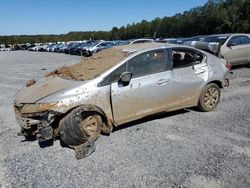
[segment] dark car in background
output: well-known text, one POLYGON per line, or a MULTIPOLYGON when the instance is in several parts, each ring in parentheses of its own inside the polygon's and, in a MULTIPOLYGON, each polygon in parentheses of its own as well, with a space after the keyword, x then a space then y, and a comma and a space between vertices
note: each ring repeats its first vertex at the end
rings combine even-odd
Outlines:
POLYGON ((79 46, 79 43, 73 43, 71 44, 67 47, 65 48, 64 53, 66 54, 70 54, 71 49, 75 48, 78 44, 79 46))
POLYGON ((97 52, 101 51, 101 50, 113 47, 116 44, 112 41, 97 41, 95 42, 91 43, 93 44, 87 45, 84 49, 83 47, 82 54, 83 56, 87 56, 87 57, 92 55, 97 52))

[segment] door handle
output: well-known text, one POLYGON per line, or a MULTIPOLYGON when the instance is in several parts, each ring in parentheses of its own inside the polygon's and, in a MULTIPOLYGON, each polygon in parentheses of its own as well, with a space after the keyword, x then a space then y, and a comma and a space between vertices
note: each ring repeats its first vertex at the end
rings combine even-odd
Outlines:
POLYGON ((157 84, 161 85, 165 85, 168 81, 169 83, 169 79, 160 79, 157 83, 157 84))

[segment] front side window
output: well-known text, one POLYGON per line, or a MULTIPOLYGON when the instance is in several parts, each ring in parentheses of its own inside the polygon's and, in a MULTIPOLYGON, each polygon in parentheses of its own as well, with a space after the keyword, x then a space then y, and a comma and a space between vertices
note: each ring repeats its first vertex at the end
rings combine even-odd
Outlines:
POLYGON ((241 37, 237 36, 236 37, 232 37, 228 43, 228 46, 234 46, 242 44, 241 43, 241 37))
POLYGON ((163 71, 170 70, 172 67, 170 59, 167 54, 165 50, 153 50, 155 51, 151 51, 140 54, 127 61, 127 62, 123 64, 106 77, 101 83, 100 86, 105 86, 118 81, 120 77, 123 72, 131 72, 132 74, 132 78, 140 77, 143 76, 156 73, 163 72, 163 71))
POLYGON ((127 62, 127 72, 131 72, 133 77, 133 78, 147 75, 155 73, 162 72, 167 70, 167 63, 168 59, 165 50, 153 50, 155 51, 151 51, 140 54, 133 58, 127 62))
POLYGON ((126 72, 126 63, 125 63, 119 67, 115 70, 108 76, 107 76, 103 82, 100 84, 103 86, 108 85, 114 82, 116 82, 120 79, 120 75, 124 72, 126 72))

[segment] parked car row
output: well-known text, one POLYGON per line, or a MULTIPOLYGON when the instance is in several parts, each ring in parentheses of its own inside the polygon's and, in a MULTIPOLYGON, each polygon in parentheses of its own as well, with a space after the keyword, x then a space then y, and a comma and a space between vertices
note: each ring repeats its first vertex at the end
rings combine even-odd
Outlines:
POLYGON ((0 51, 11 51, 12 50, 12 46, 10 45, 8 45, 0 44, 0 51))
POLYGON ((86 56, 90 56, 104 49, 110 48, 118 45, 123 44, 123 41, 113 41, 95 40, 90 40, 86 41, 76 42, 60 43, 44 44, 43 44, 35 46, 28 48, 29 51, 42 51, 53 52, 69 54, 74 55, 86 56))
POLYGON ((250 34, 234 33, 236 34, 225 34, 205 35, 195 36, 188 38, 157 38, 159 39, 146 38, 130 40, 109 41, 99 40, 72 41, 67 42, 49 43, 24 44, 16 45, 0 45, 0 51, 23 50, 35 51, 46 52, 53 52, 84 56, 90 56, 104 49, 110 48, 116 46, 128 44, 130 45, 138 43, 148 43, 155 42, 185 45, 197 48, 211 53, 221 58, 223 58, 233 65, 244 64, 249 64, 250 60, 250 34))

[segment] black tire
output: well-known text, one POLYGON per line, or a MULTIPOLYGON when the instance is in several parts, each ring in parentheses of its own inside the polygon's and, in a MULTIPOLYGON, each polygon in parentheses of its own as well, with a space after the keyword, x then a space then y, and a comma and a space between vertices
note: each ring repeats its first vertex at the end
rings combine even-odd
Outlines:
POLYGON ((200 111, 207 112, 214 110, 219 102, 220 98, 220 89, 217 84, 213 83, 206 85, 203 89, 200 96, 198 104, 198 108, 200 111))
POLYGON ((74 109, 69 113, 60 121, 59 126, 59 133, 62 141, 66 144, 70 146, 77 146, 87 142, 94 142, 99 136, 101 131, 102 125, 102 120, 101 116, 97 113, 89 112, 84 111, 82 107, 79 107, 74 109))
POLYGON ((247 65, 248 68, 250 68, 250 61, 247 65))

